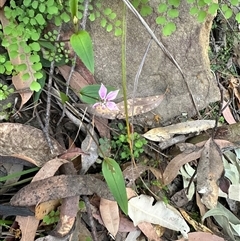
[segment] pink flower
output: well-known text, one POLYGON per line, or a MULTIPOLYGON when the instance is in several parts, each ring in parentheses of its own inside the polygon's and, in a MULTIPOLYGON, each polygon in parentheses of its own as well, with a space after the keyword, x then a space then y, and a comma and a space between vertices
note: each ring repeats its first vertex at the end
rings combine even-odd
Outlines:
POLYGON ((114 91, 110 91, 107 95, 107 89, 102 83, 99 91, 100 102, 95 103, 93 106, 93 108, 95 108, 100 105, 100 106, 104 108, 108 108, 110 110, 119 110, 115 102, 111 101, 113 100, 117 97, 119 90, 114 91))

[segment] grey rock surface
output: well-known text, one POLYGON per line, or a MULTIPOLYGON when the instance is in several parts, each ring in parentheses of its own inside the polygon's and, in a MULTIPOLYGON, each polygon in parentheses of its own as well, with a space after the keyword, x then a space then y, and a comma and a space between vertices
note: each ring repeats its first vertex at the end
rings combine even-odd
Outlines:
MULTIPOLYGON (((157 14, 157 2, 153 0, 150 2, 155 10, 151 16, 145 19, 158 38, 170 52, 179 64, 184 74, 186 80, 190 88, 197 106, 199 110, 204 108, 210 103, 219 100, 220 96, 218 88, 215 79, 210 70, 210 65, 208 56, 209 38, 209 34, 212 23, 213 16, 208 16, 205 22, 200 24, 197 19, 189 14, 189 6, 185 0, 181 1, 179 17, 175 21, 178 30, 169 37, 164 37, 161 33, 160 27, 156 25, 155 21, 157 14)), ((168 91, 161 105, 152 112, 146 113, 141 117, 141 121, 148 121, 152 119, 154 115, 160 115, 162 123, 168 121, 175 117, 187 112, 190 117, 196 114, 185 83, 180 72, 160 49, 154 41, 152 42, 144 64, 137 86, 136 97, 144 97, 163 94, 168 87, 168 91)), ((115 37, 113 33, 107 33, 106 30, 99 26, 99 21, 90 22, 89 29, 90 33, 93 40, 95 56, 95 77, 97 82, 121 88, 122 75, 121 70, 121 37, 115 37)), ((129 99, 133 96, 134 80, 149 42, 151 38, 146 29, 136 17, 128 10, 127 19, 127 33, 126 46, 127 56, 126 61, 127 65, 127 86, 129 99)), ((103 5, 111 7, 121 17, 123 5, 122 1, 110 0, 103 0, 103 5)))

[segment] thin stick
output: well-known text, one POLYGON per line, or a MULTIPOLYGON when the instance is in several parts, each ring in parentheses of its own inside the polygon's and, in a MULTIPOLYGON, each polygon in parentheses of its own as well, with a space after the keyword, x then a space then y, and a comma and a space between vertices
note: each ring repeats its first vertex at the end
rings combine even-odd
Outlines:
MULTIPOLYGON (((47 95, 47 102, 46 111, 45 124, 45 128, 43 130, 45 137, 50 148, 51 153, 53 153, 53 149, 54 150, 52 142, 50 138, 49 131, 50 116, 51 102, 51 96, 52 84, 54 69, 55 61, 54 59, 51 63, 50 70, 49 79, 47 89, 48 90, 47 95)), ((62 26, 63 25, 61 25, 58 30, 58 32, 57 41, 58 41, 60 37, 60 33, 62 26)))

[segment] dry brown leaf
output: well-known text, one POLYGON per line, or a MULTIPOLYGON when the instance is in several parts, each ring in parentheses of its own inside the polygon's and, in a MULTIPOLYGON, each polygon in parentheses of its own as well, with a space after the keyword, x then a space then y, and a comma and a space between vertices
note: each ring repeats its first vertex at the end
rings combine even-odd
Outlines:
MULTIPOLYGON (((182 166, 187 163, 197 159, 200 157, 202 150, 201 148, 200 150, 198 150, 188 154, 186 153, 182 153, 173 158, 167 166, 163 174, 163 177, 164 185, 167 185, 172 182, 177 175, 181 167, 182 166)), ((201 145, 196 144, 200 147, 205 143, 201 143, 201 145)))
MULTIPOLYGON (((196 144, 196 149, 194 152, 188 153, 182 153, 178 155, 170 161, 165 170, 163 174, 163 176, 164 184, 167 185, 173 181, 174 179, 178 174, 178 172, 183 165, 189 162, 197 159, 200 158, 202 150, 198 148, 202 148, 206 141, 204 141, 196 144)), ((221 149, 224 148, 235 146, 234 144, 228 141, 222 140, 215 140, 215 141, 221 149)))
POLYGON ((63 198, 70 197, 78 195, 91 195, 95 193, 99 196, 110 200, 114 200, 105 182, 102 181, 90 175, 86 175, 82 176, 78 175, 62 175, 56 176, 51 177, 41 180, 33 182, 27 185, 18 191, 13 197, 10 202, 14 206, 32 206, 45 201, 63 198), (29 195, 30 192, 33 195, 29 195))
POLYGON ((143 222, 139 224, 138 223, 138 227, 144 234, 149 240, 160 241, 162 240, 157 234, 155 230, 153 225, 151 223, 143 222))
POLYGON ((119 213, 118 205, 116 201, 112 201, 102 198, 101 197, 99 209, 101 214, 102 219, 107 230, 115 237, 118 231, 119 227, 120 220, 119 213))
MULTIPOLYGON (((81 89, 89 84, 81 75, 81 74, 76 71, 74 71, 72 77, 70 81, 70 85, 75 93, 78 95, 79 95, 81 89)), ((58 68, 65 80, 69 80, 68 79, 71 69, 71 67, 67 65, 62 65, 64 66, 59 66, 58 68)))
MULTIPOLYGON (((199 232, 193 232, 188 234, 188 241, 205 241, 203 240, 210 241, 224 241, 224 239, 220 237, 209 233, 199 232)), ((186 241, 184 240, 186 239, 182 238, 177 241, 186 241)))
POLYGON ((197 191, 202 194, 202 201, 206 206, 206 207, 210 209, 214 208, 217 204, 219 188, 217 183, 221 176, 223 172, 223 165, 221 152, 219 147, 211 137, 205 144, 201 154, 201 158, 200 158, 197 169, 197 191))
MULTIPOLYGON (((23 90, 18 94, 20 94, 22 101, 20 106, 19 109, 21 109, 24 104, 30 99, 33 93, 29 88, 32 82, 37 80, 36 79, 33 75, 37 72, 32 68, 33 64, 30 60, 30 54, 26 54, 22 47, 21 48, 20 43, 25 40, 19 38, 17 43, 18 45, 18 50, 19 54, 14 58, 9 57, 11 62, 15 67, 16 65, 25 64, 28 68, 24 71, 22 71, 12 77, 12 82, 16 89, 17 90, 23 90), (22 76, 27 73, 30 76, 28 80, 24 80, 23 81, 22 76), (23 60, 22 57, 24 54, 25 58, 23 60)), ((3 8, 0 11, 0 20, 2 24, 3 30, 3 32, 5 32, 5 28, 9 25, 9 20, 5 17, 3 8)), ((7 47, 8 53, 12 52, 8 48, 7 47)), ((11 56, 10 53, 9 56, 11 56)))
POLYGON ((236 122, 228 105, 227 107, 226 104, 227 106, 227 102, 225 101, 223 101, 223 109, 222 113, 225 119, 228 124, 232 124, 236 123, 236 122))
POLYGON ((40 130, 31 126, 19 124, 20 123, 0 123, 0 155, 5 155, 9 156, 10 155, 19 157, 28 161, 38 166, 42 166, 49 160, 60 154, 66 150, 55 140, 51 138, 54 149, 53 153, 50 152, 50 149, 45 139, 43 132, 40 130))

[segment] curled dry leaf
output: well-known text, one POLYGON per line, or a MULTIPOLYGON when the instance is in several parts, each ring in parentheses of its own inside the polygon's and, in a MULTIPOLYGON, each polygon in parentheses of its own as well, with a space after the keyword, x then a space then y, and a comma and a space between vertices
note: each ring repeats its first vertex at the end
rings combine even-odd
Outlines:
POLYGON ((59 176, 55 176, 51 177, 41 180, 33 182, 27 185, 17 192, 13 197, 10 202, 14 206, 30 206, 35 205, 40 202, 44 202, 50 200, 63 198, 75 196, 80 195, 91 195, 95 193, 99 196, 110 200, 114 200, 106 184, 102 181, 92 176, 88 175, 84 176, 76 175, 61 175, 59 176))
POLYGON ((144 134, 143 136, 147 139, 158 142, 166 141, 173 137, 175 135, 185 134, 198 133, 202 131, 207 130, 214 127, 215 125, 215 121, 213 120, 197 120, 195 121, 189 121, 171 125, 164 127, 162 127, 154 128, 144 134))
POLYGON ((197 171, 197 188, 198 192, 202 194, 202 201, 206 206, 206 207, 210 209, 214 208, 217 204, 219 188, 217 183, 221 176, 222 176, 223 170, 223 166, 222 157, 220 149, 212 138, 210 138, 205 144, 198 164, 197 171))
MULTIPOLYGON (((195 151, 188 154, 189 153, 182 153, 178 155, 170 161, 165 170, 163 174, 163 176, 164 184, 167 185, 172 182, 175 177, 177 176, 180 169, 183 165, 189 162, 197 159, 200 158, 202 150, 201 148, 203 147, 206 141, 204 141, 199 143, 198 144, 197 142, 195 151)), ((234 144, 228 141, 222 140, 215 140, 215 141, 219 146, 221 148, 233 147, 235 145, 234 144)))
POLYGON ((51 154, 50 149, 45 139, 43 132, 40 130, 31 126, 14 123, 0 123, 0 155, 5 155, 9 156, 10 155, 19 157, 28 161, 38 166, 43 166, 44 163, 60 154, 65 150, 56 140, 52 139, 53 148, 54 152, 51 154))
POLYGON ((153 197, 151 197, 144 195, 139 195, 141 196, 131 198, 128 202, 128 212, 129 216, 133 221, 135 226, 142 222, 147 222, 160 225, 169 229, 175 230, 176 231, 180 231, 184 237, 187 237, 187 233, 191 230, 190 229, 185 221, 182 217, 180 213, 170 205, 166 205, 163 201, 159 201, 153 205, 153 197))

